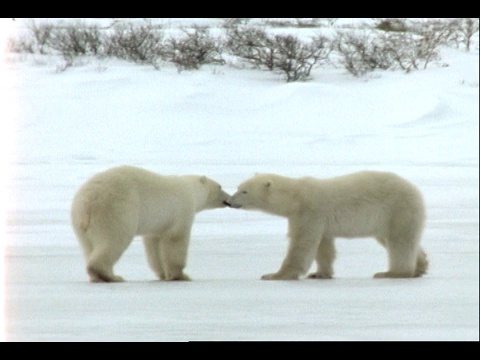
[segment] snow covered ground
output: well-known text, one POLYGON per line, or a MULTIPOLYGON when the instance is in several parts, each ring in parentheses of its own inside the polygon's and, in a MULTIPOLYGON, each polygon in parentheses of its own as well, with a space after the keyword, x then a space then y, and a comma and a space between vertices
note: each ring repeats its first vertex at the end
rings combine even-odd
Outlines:
POLYGON ((4 131, 8 157, 4 175, 8 175, 4 250, 5 274, 5 341, 169 341, 210 340, 479 340, 479 51, 477 35, 472 52, 443 48, 441 63, 449 66, 430 65, 427 70, 409 73, 380 71, 355 79, 342 68, 324 67, 314 70, 312 81, 286 84, 278 74, 228 66, 204 66, 198 71, 177 72, 174 66, 164 66, 160 70, 116 61, 87 59, 84 65, 57 72, 58 59, 51 57, 8 56, 1 74, 5 101, 13 112, 4 131), (204 174, 218 181, 231 194, 240 182, 258 172, 273 172, 289 176, 329 177, 365 169, 394 171, 415 183, 423 191, 429 213, 422 243, 430 259, 430 271, 424 278, 403 280, 373 279, 373 273, 387 269, 386 253, 373 239, 337 240, 338 255, 334 280, 260 281, 260 275, 278 270, 286 250, 286 220, 259 213, 227 209, 200 212, 194 225, 187 269, 192 282, 158 282, 146 264, 141 241, 135 240, 116 266, 116 272, 128 281, 120 284, 90 284, 84 269, 84 260, 69 223, 69 209, 74 192, 87 178, 99 171, 121 164, 137 165, 164 174, 204 174))

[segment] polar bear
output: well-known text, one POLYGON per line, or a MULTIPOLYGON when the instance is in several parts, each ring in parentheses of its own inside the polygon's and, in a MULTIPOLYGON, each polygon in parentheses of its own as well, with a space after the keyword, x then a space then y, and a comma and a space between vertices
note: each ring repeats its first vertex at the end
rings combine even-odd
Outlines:
POLYGON ((190 280, 183 272, 186 262, 190 234, 195 214, 203 210, 226 207, 225 201, 229 196, 218 183, 204 176, 187 175, 183 176, 163 176, 140 168, 129 166, 119 166, 95 175, 80 187, 73 200, 71 210, 71 223, 83 250, 87 266, 87 272, 92 282, 118 282, 124 279, 114 274, 113 267, 130 244, 135 236, 142 235, 148 263, 160 280, 190 280))
POLYGON ((389 271, 374 274, 374 278, 405 278, 418 277, 426 273, 428 265, 426 254, 420 246, 420 241, 425 219, 425 208, 421 193, 414 185, 397 175, 385 172, 364 171, 328 179, 316 179, 311 177, 297 178, 290 178, 273 174, 258 174, 239 185, 238 191, 227 200, 229 207, 250 210, 257 210, 287 218, 289 223, 289 248, 280 268, 276 273, 263 275, 262 279, 268 280, 285 279, 297 279, 306 273, 315 259, 317 264, 317 271, 308 277, 327 279, 332 278, 335 255, 334 238, 339 237, 349 238, 362 237, 374 237, 388 251, 389 271))

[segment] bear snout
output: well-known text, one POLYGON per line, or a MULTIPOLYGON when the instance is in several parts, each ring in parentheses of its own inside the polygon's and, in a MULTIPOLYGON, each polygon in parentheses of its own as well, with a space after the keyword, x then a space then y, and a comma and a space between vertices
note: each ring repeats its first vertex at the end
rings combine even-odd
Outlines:
POLYGON ((225 201, 224 200, 224 204, 231 208, 233 208, 237 209, 241 207, 241 205, 235 203, 233 199, 233 197, 231 197, 225 201))
POLYGON ((228 201, 229 200, 231 196, 227 193, 223 191, 222 192, 221 197, 221 201, 222 205, 227 206, 229 207, 230 205, 228 201))

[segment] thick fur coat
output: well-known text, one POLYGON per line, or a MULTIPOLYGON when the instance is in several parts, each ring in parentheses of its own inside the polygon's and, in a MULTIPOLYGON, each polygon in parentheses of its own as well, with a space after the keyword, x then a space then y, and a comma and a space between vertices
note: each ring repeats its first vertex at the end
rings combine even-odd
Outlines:
POLYGON ((335 255, 334 239, 338 237, 347 238, 373 237, 388 251, 389 271, 376 273, 375 278, 404 278, 417 277, 426 273, 428 265, 426 255, 420 244, 425 218, 425 208, 421 193, 413 184, 393 173, 365 171, 328 179, 318 179, 310 177, 298 178, 290 178, 273 174, 258 174, 239 185, 238 190, 227 202, 231 207, 249 210, 257 210, 287 218, 289 225, 289 248, 280 269, 276 273, 264 275, 262 279, 297 279, 306 273, 315 259, 317 264, 317 271, 308 277, 313 278, 332 278, 335 255))
POLYGON ((204 176, 163 176, 143 169, 130 166, 122 166, 113 168, 95 175, 80 187, 73 200, 71 211, 71 222, 76 235, 83 250, 87 266, 87 272, 92 282, 112 282, 123 281, 123 278, 114 274, 113 267, 130 244, 135 236, 142 236, 149 265, 158 277, 163 280, 186 280, 190 278, 183 272, 186 262, 191 230, 196 213, 203 210, 225 207, 225 201, 228 197, 219 184, 204 176))

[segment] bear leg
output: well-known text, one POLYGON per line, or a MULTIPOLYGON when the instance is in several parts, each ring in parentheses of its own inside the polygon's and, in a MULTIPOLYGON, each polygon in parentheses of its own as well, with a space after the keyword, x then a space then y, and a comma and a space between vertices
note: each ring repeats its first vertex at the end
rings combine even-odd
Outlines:
POLYGON ((334 238, 330 238, 324 237, 321 241, 317 251, 316 261, 317 263, 317 271, 308 275, 308 279, 331 279, 333 276, 333 263, 336 257, 336 252, 334 242, 334 238))
POLYGON ((289 221, 289 235, 290 239, 289 246, 286 256, 279 270, 275 273, 263 275, 260 279, 264 280, 296 280, 307 272, 317 254, 322 237, 322 228, 317 224, 310 222, 304 222, 300 221, 299 223, 289 221))
POLYGON ((381 238, 377 239, 386 249, 388 253, 389 269, 387 272, 381 272, 374 275, 375 278, 407 278, 418 277, 424 274, 428 267, 425 251, 419 246, 425 218, 425 214, 422 203, 417 201, 411 197, 407 197, 403 200, 407 203, 398 202, 397 207, 391 216, 387 232, 381 238))
POLYGON ((189 276, 183 273, 183 269, 185 268, 189 241, 189 234, 175 236, 168 239, 164 239, 161 243, 161 254, 163 261, 165 272, 165 280, 172 281, 184 280, 186 281, 190 280, 189 276))
POLYGON ((417 263, 415 273, 415 277, 419 277, 423 275, 427 273, 429 262, 426 254, 422 248, 419 248, 418 254, 417 257, 417 263))
POLYGON ((165 280, 166 278, 165 270, 164 266, 160 252, 160 245, 162 241, 161 237, 149 236, 143 237, 143 242, 145 249, 146 254, 148 263, 150 267, 160 280, 165 280))
POLYGON ((92 242, 93 246, 93 250, 87 260, 87 272, 90 277, 90 282, 121 282, 125 280, 122 277, 114 275, 113 267, 133 239, 133 237, 129 239, 125 238, 121 240, 115 241, 111 240, 108 236, 104 241, 99 241, 98 237, 96 242, 92 242))
POLYGON ((418 246, 416 240, 409 237, 410 238, 386 238, 385 245, 388 253, 389 265, 389 270, 385 272, 375 273, 374 278, 410 278, 415 277, 418 255, 418 246))
POLYGON ((106 269, 93 264, 88 264, 87 267, 87 272, 90 278, 90 281, 95 283, 96 282, 123 282, 124 280, 122 277, 114 275, 112 270, 106 269))
POLYGON ((113 272, 113 266, 116 261, 115 258, 119 259, 115 256, 112 256, 112 253, 107 249, 103 249, 101 250, 95 249, 87 261, 87 272, 90 278, 90 282, 120 282, 124 281, 122 277, 116 276, 113 272))

